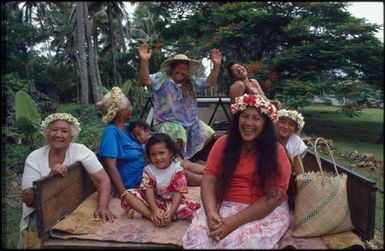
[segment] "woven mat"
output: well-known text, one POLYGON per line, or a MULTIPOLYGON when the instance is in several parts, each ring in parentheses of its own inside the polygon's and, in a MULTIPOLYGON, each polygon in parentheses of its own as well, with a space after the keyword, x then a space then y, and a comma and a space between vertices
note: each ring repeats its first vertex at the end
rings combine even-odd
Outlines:
MULTIPOLYGON (((128 219, 124 210, 120 205, 120 200, 116 198, 112 198, 110 208, 117 217, 115 223, 103 223, 93 217, 93 213, 97 205, 97 193, 95 192, 88 197, 77 209, 61 221, 51 228, 50 233, 51 237, 68 240, 73 239, 93 240, 134 243, 144 243, 167 244, 182 246, 182 238, 192 220, 180 220, 172 222, 169 226, 160 228, 156 226, 150 221, 146 219, 128 219)), ((343 233, 320 237, 306 238, 297 238, 291 236, 291 226, 281 239, 279 244, 279 248, 310 249, 336 249, 352 247, 364 247, 363 244, 357 236, 351 232, 347 232, 343 233)), ((189 187, 189 192, 186 197, 192 200, 200 200, 200 187, 189 187)))
MULTIPOLYGON (((150 221, 146 219, 128 219, 125 210, 120 207, 120 200, 116 198, 112 198, 110 202, 110 209, 118 218, 112 223, 107 222, 103 223, 93 217, 93 213, 97 205, 97 193, 95 192, 88 197, 83 203, 79 205, 77 209, 61 221, 51 228, 50 233, 51 237, 62 239, 73 239, 96 240, 122 242, 147 243, 168 244, 182 246, 182 238, 192 220, 178 220, 165 227, 157 227, 150 221)), ((189 187, 189 192, 185 198, 193 200, 200 200, 200 187, 189 187)))

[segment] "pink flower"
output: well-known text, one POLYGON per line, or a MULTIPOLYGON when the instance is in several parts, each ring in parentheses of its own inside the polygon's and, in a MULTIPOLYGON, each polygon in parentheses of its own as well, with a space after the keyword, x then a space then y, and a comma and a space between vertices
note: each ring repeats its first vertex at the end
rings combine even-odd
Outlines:
POLYGON ((244 95, 243 101, 244 99, 245 104, 250 105, 254 105, 256 101, 256 96, 254 95, 244 95))

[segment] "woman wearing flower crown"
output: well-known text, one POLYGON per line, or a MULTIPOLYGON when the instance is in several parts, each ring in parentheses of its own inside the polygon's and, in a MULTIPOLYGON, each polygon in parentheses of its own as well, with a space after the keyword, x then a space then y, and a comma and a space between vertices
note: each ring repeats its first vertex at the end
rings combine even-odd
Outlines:
POLYGON ((277 121, 277 109, 267 99, 260 95, 250 95, 246 94, 235 99, 235 103, 231 106, 233 118, 227 135, 223 135, 216 141, 209 154, 201 187, 201 194, 203 206, 197 213, 183 238, 183 247, 188 249, 213 248, 234 248, 269 249, 278 247, 278 242, 289 226, 289 212, 286 193, 290 177, 291 167, 283 146, 277 142, 274 125, 277 121))
MULTIPOLYGON (((149 73, 149 60, 151 57, 151 50, 150 52, 148 46, 145 42, 138 49, 141 60, 140 73, 140 79, 143 86, 151 86, 154 94, 154 106, 155 126, 159 132, 168 134, 174 140, 186 159, 190 158, 201 149, 214 135, 215 131, 197 117, 197 91, 201 92, 206 88, 212 87, 217 80, 221 61, 221 52, 217 49, 212 49, 211 54, 213 65, 211 72, 207 78, 200 78, 195 75, 201 66, 200 62, 189 58, 183 54, 177 54, 173 58, 165 60, 161 65, 161 71, 151 75, 149 73)), ((203 166, 197 170, 185 170, 188 180, 197 180, 193 183, 200 183, 201 175, 193 175, 203 173, 203 166)))
POLYGON ((295 174, 299 174, 303 172, 299 162, 298 158, 302 158, 306 155, 307 147, 301 138, 297 133, 301 131, 305 123, 302 114, 294 110, 290 110, 282 109, 278 111, 278 122, 276 126, 276 130, 278 138, 278 140, 286 149, 287 154, 294 168, 295 174))
MULTIPOLYGON (((249 79, 247 70, 244 66, 234 61, 230 61, 226 66, 229 77, 234 81, 229 90, 230 102, 232 105, 235 101, 235 98, 244 94, 259 94, 265 97, 265 95, 260 85, 256 79, 249 79)), ((281 106, 280 100, 273 100, 269 102, 274 104, 278 110, 281 106)))
POLYGON ((29 154, 26 160, 22 180, 22 191, 23 211, 20 226, 20 240, 17 248, 40 248, 40 240, 37 235, 36 216, 34 208, 34 194, 32 188, 32 182, 51 173, 57 173, 62 176, 66 176, 68 170, 67 166, 79 160, 90 175, 99 193, 98 206, 93 215, 97 218, 101 218, 104 223, 105 220, 112 222, 115 217, 109 210, 110 186, 110 180, 106 172, 94 153, 89 149, 85 145, 73 142, 77 137, 80 131, 80 125, 77 119, 70 114, 66 113, 55 113, 46 117, 41 126, 42 133, 49 144, 42 147, 29 154))
POLYGON ((131 119, 132 112, 133 108, 128 98, 124 95, 119 87, 113 87, 110 92, 104 95, 103 99, 97 103, 97 107, 101 110, 103 117, 103 121, 107 124, 103 132, 100 145, 99 154, 110 177, 115 190, 114 192, 120 197, 126 189, 139 187, 142 177, 143 170, 146 164, 144 158, 144 151, 142 145, 137 141, 129 130, 127 121, 131 119))

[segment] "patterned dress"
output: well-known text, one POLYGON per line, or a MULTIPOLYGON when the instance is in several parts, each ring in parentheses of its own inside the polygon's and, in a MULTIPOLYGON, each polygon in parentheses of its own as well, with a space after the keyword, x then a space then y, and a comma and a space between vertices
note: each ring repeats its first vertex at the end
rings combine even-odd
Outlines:
MULTIPOLYGON (((184 96, 183 94, 182 87, 185 83, 175 83, 167 73, 163 71, 159 72, 151 75, 152 86, 154 94, 154 108, 155 126, 159 132, 168 134, 173 140, 182 139, 185 147, 185 157, 188 159, 200 150, 201 150, 208 139, 214 135, 215 131, 197 117, 197 99, 189 95, 184 96)), ((203 78, 192 77, 191 79, 194 86, 198 93, 203 91, 207 86, 207 79, 203 78)))
MULTIPOLYGON (((143 177, 139 188, 135 189, 131 189, 127 190, 148 205, 145 199, 145 191, 148 189, 154 189, 155 195, 155 201, 158 207, 166 212, 171 206, 174 193, 178 192, 182 193, 182 197, 180 204, 174 215, 174 219, 187 219, 192 217, 195 211, 200 207, 200 203, 197 201, 193 201, 187 200, 183 194, 188 193, 186 177, 183 170, 179 162, 173 162, 167 169, 159 169, 151 164, 148 165, 144 168, 143 177)), ((135 219, 143 216, 136 212, 134 213, 132 209, 122 199, 121 204, 135 219)))

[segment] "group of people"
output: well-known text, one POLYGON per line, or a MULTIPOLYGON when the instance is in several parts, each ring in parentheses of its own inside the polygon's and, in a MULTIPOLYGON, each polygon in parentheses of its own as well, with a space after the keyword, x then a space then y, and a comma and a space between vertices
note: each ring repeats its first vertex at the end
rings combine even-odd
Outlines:
POLYGON ((37 237, 36 220, 32 182, 51 173, 66 176, 69 164, 80 161, 88 172, 98 191, 98 206, 93 215, 103 221, 114 221, 115 217, 108 207, 111 194, 121 199, 121 206, 127 210, 127 216, 131 218, 145 217, 158 226, 166 226, 176 219, 194 218, 183 239, 183 248, 275 248, 289 225, 288 188, 291 174, 301 172, 299 162, 306 152, 306 146, 297 134, 304 126, 303 116, 298 111, 281 109, 280 101, 267 99, 257 80, 249 79, 245 67, 235 62, 230 62, 227 68, 229 75, 234 81, 230 89, 231 109, 233 114, 228 132, 216 139, 204 166, 188 160, 215 137, 215 131, 197 117, 197 93, 212 86, 217 81, 222 56, 218 49, 211 49, 212 69, 207 78, 198 78, 195 74, 201 66, 199 62, 180 54, 164 61, 159 72, 149 75, 149 61, 152 55, 146 43, 138 48, 140 59, 140 80, 143 86, 152 87, 154 98, 155 133, 150 131, 150 126, 144 122, 131 120, 133 108, 129 99, 124 95, 119 87, 113 87, 97 105, 103 116, 103 121, 107 124, 102 134, 98 156, 85 146, 74 142, 80 131, 80 125, 76 118, 66 113, 51 114, 40 124, 43 134, 47 140, 47 145, 30 153, 26 160, 22 181, 23 214, 20 226, 21 234, 19 248, 39 247, 40 241, 37 237), (185 198, 189 186, 201 186, 202 205, 197 201, 190 201, 185 198))

